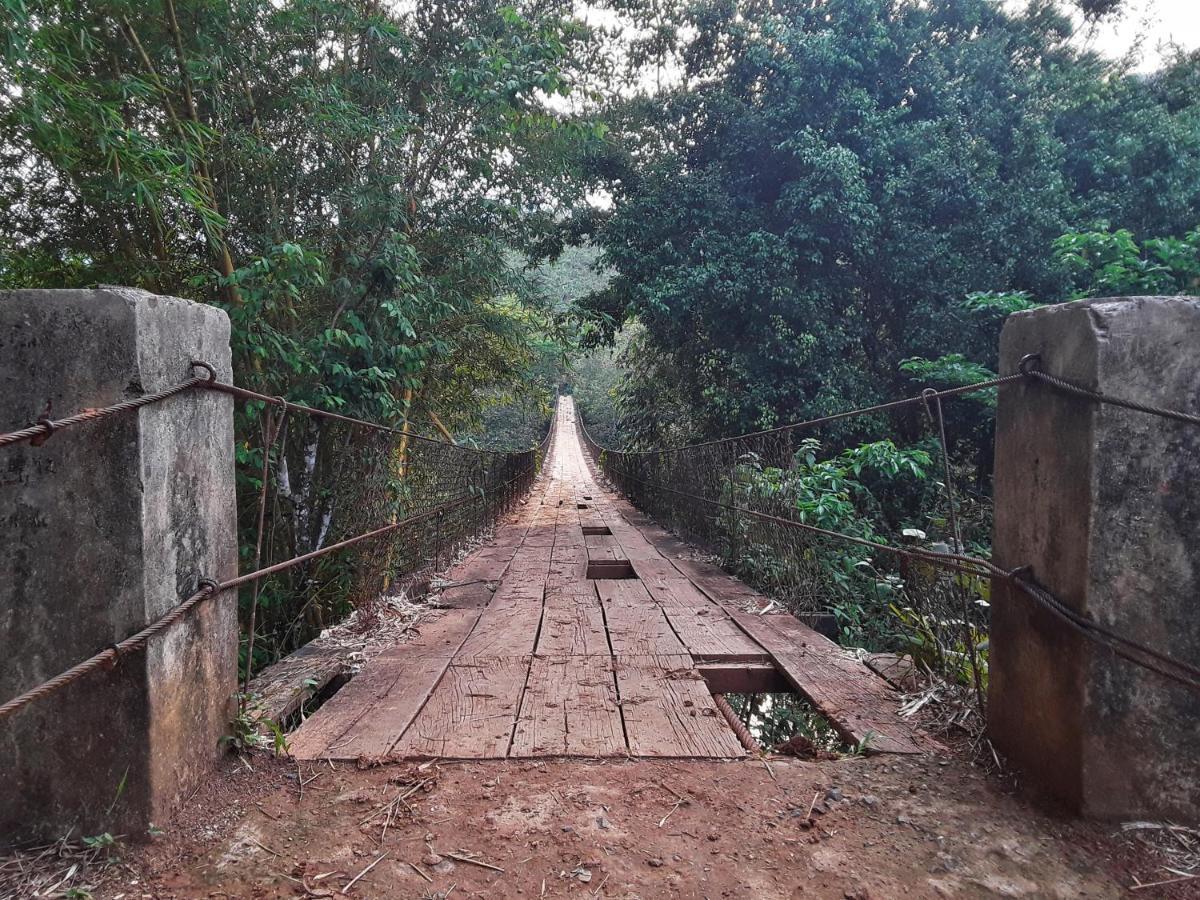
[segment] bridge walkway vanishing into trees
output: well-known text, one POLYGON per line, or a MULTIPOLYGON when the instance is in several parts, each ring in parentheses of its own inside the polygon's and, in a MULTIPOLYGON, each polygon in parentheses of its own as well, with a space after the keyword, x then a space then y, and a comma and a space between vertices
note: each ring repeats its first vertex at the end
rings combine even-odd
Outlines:
POLYGON ((449 608, 422 626, 416 637, 381 653, 289 737, 292 755, 303 760, 440 758, 619 757, 733 758, 744 756, 752 741, 714 692, 794 689, 820 709, 847 742, 885 752, 916 753, 933 746, 898 715, 889 685, 850 654, 788 614, 756 615, 769 601, 694 553, 593 478, 579 438, 572 398, 562 397, 558 408, 551 445, 540 483, 512 521, 499 528, 493 541, 453 569, 440 601, 449 608))

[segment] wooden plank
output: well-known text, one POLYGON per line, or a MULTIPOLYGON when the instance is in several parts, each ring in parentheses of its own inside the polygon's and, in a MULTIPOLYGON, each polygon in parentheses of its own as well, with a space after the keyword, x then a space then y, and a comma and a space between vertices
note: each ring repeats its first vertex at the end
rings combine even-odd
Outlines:
POLYGON ((845 741, 855 744, 863 742, 874 751, 906 754, 932 752, 941 749, 939 744, 913 727, 898 714, 898 697, 887 684, 849 653, 789 615, 760 615, 733 613, 735 622, 772 654, 777 665, 794 688, 826 716, 845 741))
POLYGON ((612 658, 606 656, 558 656, 535 658, 532 662, 527 686, 516 725, 510 757, 569 756, 610 757, 627 755, 621 712, 618 705, 612 658))
POLYGON ((611 604, 604 607, 605 621, 613 654, 620 656, 673 655, 686 654, 686 649, 672 629, 661 608, 653 604, 638 606, 622 604, 611 604))
POLYGON ((539 655, 609 655, 610 651, 603 614, 598 601, 593 594, 590 599, 567 595, 548 595, 535 651, 539 655))
POLYGON ((253 699, 250 711, 255 722, 281 724, 300 709, 311 698, 348 670, 341 648, 323 645, 318 638, 263 670, 249 683, 249 693, 253 699))
POLYGON ((631 755, 649 757, 739 758, 745 756, 745 751, 717 708, 707 687, 686 656, 623 657, 615 662, 619 698, 631 755))
POLYGON ((705 680, 711 692, 715 694, 734 693, 786 693, 792 690, 791 684, 772 663, 706 663, 696 662, 696 669, 705 680))
POLYGON ((453 610, 441 611, 422 617, 408 630, 409 639, 384 650, 375 658, 422 656, 449 658, 457 652, 480 618, 482 613, 476 609, 453 610))
POLYGON ((707 661, 745 662, 768 661, 771 655, 744 633, 725 611, 714 605, 704 608, 664 607, 663 612, 688 652, 695 658, 707 661))
POLYGON ((666 607, 714 610, 721 609, 711 599, 686 578, 676 575, 676 577, 657 577, 641 580, 654 602, 666 607))
MULTIPOLYGON (((368 662, 364 669, 323 705, 289 736, 290 752, 297 759, 321 759, 395 690, 423 702, 479 618, 479 612, 472 610, 442 612, 415 630, 413 640, 391 647, 368 662)), ((397 725, 397 735, 408 720, 397 725)))
POLYGON ((429 699, 450 663, 448 658, 435 656, 411 656, 380 659, 376 664, 379 675, 390 674, 394 676, 392 685, 344 734, 315 756, 304 756, 293 747, 293 755, 299 759, 314 758, 339 760, 380 759, 386 757, 429 699))
POLYGON ((442 589, 440 593, 432 594, 430 598, 441 606, 454 609, 479 609, 489 604, 493 598, 493 594, 499 585, 499 581, 480 581, 464 583, 455 583, 442 589))
POLYGON ((603 579, 594 581, 598 595, 605 606, 611 604, 641 606, 647 607, 655 605, 646 587, 639 579, 603 579))
POLYGON ((544 606, 540 598, 536 601, 521 603, 493 604, 484 610, 477 626, 461 649, 458 655, 465 657, 510 656, 527 656, 533 653, 544 606))
POLYGON ((506 758, 529 669, 530 657, 456 658, 421 711, 389 754, 396 759, 413 758, 487 759, 506 758))
POLYGON ((596 552, 601 550, 612 551, 619 551, 621 546, 613 535, 609 534, 605 535, 585 535, 586 548, 588 556, 592 558, 597 558, 596 552))
POLYGON ((636 560, 633 564, 639 578, 646 582, 671 578, 680 578, 684 577, 669 560, 657 556, 652 558, 636 560))
POLYGON ((532 603, 540 603, 544 592, 547 574, 545 570, 535 573, 519 573, 511 572, 503 579, 493 595, 492 606, 521 605, 532 603))

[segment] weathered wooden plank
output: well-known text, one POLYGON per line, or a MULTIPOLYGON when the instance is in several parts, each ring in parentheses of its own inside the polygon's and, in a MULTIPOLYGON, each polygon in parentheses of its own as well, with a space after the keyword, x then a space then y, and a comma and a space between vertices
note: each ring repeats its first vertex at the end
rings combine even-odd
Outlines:
POLYGON ((846 651, 789 615, 755 615, 734 612, 733 619, 772 655, 777 665, 797 691, 822 712, 845 740, 851 743, 863 743, 874 751, 911 754, 936 751, 940 746, 898 715, 898 697, 884 681, 846 651))
POLYGON ((695 658, 707 661, 748 662, 768 661, 771 655, 745 634, 723 609, 714 605, 703 608, 687 607, 664 607, 663 611, 675 632, 689 653, 695 658))
POLYGON ((475 658, 457 657, 448 669, 426 704, 391 751, 392 758, 435 758, 466 759, 505 758, 507 754, 529 669, 530 657, 475 658))
POLYGON ((623 550, 615 544, 611 546, 588 547, 588 560, 624 560, 625 558, 623 550))
POLYGON ((646 582, 671 578, 676 579, 684 577, 671 562, 658 555, 647 559, 636 560, 633 564, 639 578, 646 582))
POLYGON ((652 604, 636 606, 616 603, 604 606, 605 619, 612 651, 616 656, 677 655, 686 653, 686 649, 672 629, 661 608, 652 604))
POLYGON ((442 589, 439 593, 433 595, 431 599, 441 606, 454 609, 479 609, 489 604, 499 584, 499 580, 480 580, 466 583, 455 583, 442 589))
POLYGON ((376 663, 381 675, 388 673, 394 675, 392 686, 342 735, 316 756, 305 756, 293 749, 293 754, 297 759, 314 758, 344 760, 372 759, 385 757, 427 702, 450 664, 450 659, 443 656, 424 656, 410 655, 379 659, 376 663))
POLYGON ((619 658, 615 664, 619 698, 631 756, 734 758, 745 756, 745 751, 715 705, 712 696, 700 675, 692 667, 688 656, 643 656, 619 658))
POLYGON ((606 607, 611 604, 649 607, 656 605, 645 586, 639 579, 601 579, 594 582, 597 591, 601 601, 606 607))
POLYGON ((719 610, 719 606, 689 580, 675 571, 673 576, 659 575, 648 577, 642 575, 642 581, 654 602, 666 607, 719 610))
POLYGON ((779 670, 771 663, 708 663, 696 662, 696 669, 705 680, 711 692, 715 694, 734 693, 786 693, 792 690, 791 685, 779 670))
POLYGON ((596 553, 601 550, 608 551, 620 551, 620 545, 612 534, 602 535, 585 535, 586 548, 588 556, 592 558, 597 558, 596 553))
POLYGON ((419 619, 407 632, 409 639, 383 650, 375 659, 395 656, 424 656, 448 658, 457 652, 480 618, 482 612, 477 609, 452 609, 432 613, 419 619))
POLYGON ((566 756, 610 757, 627 755, 621 712, 618 705, 612 658, 606 656, 556 656, 534 658, 516 726, 510 757, 566 756))
POLYGON ((533 653, 543 610, 541 598, 534 602, 494 604, 484 610, 477 626, 460 650, 459 655, 465 657, 510 656, 526 656, 533 653))
POLYGON ((570 594, 552 594, 548 593, 535 652, 539 655, 609 655, 610 651, 602 610, 594 594, 589 598, 570 594))
MULTIPOLYGON (((299 759, 321 759, 353 729, 357 727, 392 691, 419 694, 424 684, 426 692, 432 688, 479 618, 479 612, 474 610, 448 610, 415 628, 413 640, 391 647, 373 659, 328 702, 322 706, 289 736, 290 754, 299 759)), ((407 721, 397 724, 397 735, 407 721)))
POLYGON ((675 566, 706 595, 716 603, 731 610, 746 611, 758 611, 770 605, 769 599, 734 577, 723 572, 715 566, 701 561, 681 559, 672 561, 675 566))
POLYGON ((299 710, 304 703, 346 672, 348 668, 340 648, 323 645, 319 638, 264 669, 250 682, 248 693, 253 699, 251 714, 256 722, 279 725, 299 710))

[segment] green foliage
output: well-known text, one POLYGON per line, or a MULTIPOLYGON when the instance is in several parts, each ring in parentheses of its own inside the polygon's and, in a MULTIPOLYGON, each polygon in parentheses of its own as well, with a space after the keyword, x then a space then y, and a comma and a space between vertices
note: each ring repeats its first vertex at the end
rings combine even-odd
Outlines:
POLYGON ((120 839, 107 832, 92 836, 85 836, 80 840, 86 849, 99 852, 105 861, 114 861, 119 855, 121 847, 120 839))
POLYGON ((1037 308, 1040 304, 1032 300, 1028 292, 1022 291, 1000 292, 985 291, 969 293, 961 303, 962 307, 973 312, 992 314, 998 316, 1003 317, 1016 312, 1037 308))
MULTIPOLYGON (((987 0, 830 0, 789 4, 705 2, 655 8, 675 27, 654 52, 681 65, 685 77, 657 98, 640 97, 614 105, 610 138, 593 163, 612 191, 616 206, 593 229, 614 279, 583 303, 601 325, 636 320, 646 331, 630 369, 648 372, 649 385, 633 379, 624 390, 643 406, 656 387, 684 402, 691 439, 741 433, 896 397, 912 387, 902 363, 956 354, 994 370, 999 314, 1071 295, 1072 279, 1051 248, 1056 236, 1097 221, 1118 221, 1135 234, 1175 234, 1193 226, 1200 201, 1200 106, 1192 86, 1198 60, 1179 56, 1166 71, 1145 79, 1073 48, 1070 18, 1050 2, 1019 11, 987 0)), ((982 452, 989 436, 979 413, 952 423, 952 440, 965 436, 982 452)), ((632 446, 660 444, 653 415, 629 421, 632 446)), ((837 434, 846 443, 871 437, 861 425, 847 424, 837 434)))
MULTIPOLYGON (((885 505, 896 506, 896 488, 926 481, 931 459, 926 451, 914 448, 902 449, 888 439, 851 448, 834 457, 822 459, 820 442, 814 439, 804 439, 788 468, 765 466, 753 455, 741 459, 730 488, 734 505, 787 517, 828 531, 885 544, 893 527, 886 516, 885 505)), ((725 514, 731 565, 744 578, 786 601, 790 592, 802 586, 810 610, 815 595, 819 607, 834 610, 848 643, 870 642, 881 623, 880 614, 903 586, 898 578, 876 567, 871 547, 819 537, 801 546, 779 547, 777 530, 763 528, 756 519, 731 512, 725 514)))
POLYGON ((833 726, 815 707, 797 695, 778 693, 756 694, 730 694, 724 695, 732 709, 762 747, 770 750, 798 734, 806 739, 815 749, 829 753, 840 753, 845 751, 847 755, 863 755, 865 747, 846 748, 833 726))
MULTIPOLYGON (((899 368, 901 372, 922 383, 931 383, 940 387, 964 386, 996 378, 996 373, 958 353, 951 353, 932 360, 916 357, 901 361, 899 368)), ((987 389, 963 395, 995 408, 996 403, 996 389, 987 389)))
POLYGON ((256 749, 270 748, 277 757, 288 753, 289 747, 285 732, 280 724, 265 718, 261 715, 261 707, 258 697, 246 694, 238 694, 238 711, 230 726, 230 733, 222 737, 222 743, 240 754, 256 749))
POLYGON ((1140 294, 1200 294, 1200 230, 1192 230, 1182 238, 1167 237, 1146 239, 1140 246, 1129 229, 1105 230, 1065 234, 1053 243, 1057 257, 1070 274, 1075 286, 1074 296, 1083 297, 1140 294))
MULTIPOLYGON (((348 414, 436 434, 435 420, 456 434, 478 430, 484 409, 520 394, 564 334, 557 312, 529 272, 510 260, 537 257, 559 238, 563 218, 585 195, 573 161, 604 137, 600 124, 567 111, 568 101, 604 64, 595 57, 596 32, 574 18, 571 3, 419 2, 390 7, 342 0, 166 0, 0 1, 5 27, 0 51, 0 287, 74 287, 113 282, 222 305, 233 323, 234 371, 242 386, 348 414)), ((305 435, 295 512, 276 541, 294 553, 312 550, 324 538, 301 528, 339 492, 386 490, 388 485, 340 480, 347 470, 332 461, 345 447, 320 424, 305 435)), ((286 631, 258 645, 260 654, 285 648, 348 609, 352 576, 328 565, 332 577, 316 599, 275 584, 264 589, 265 626, 286 631)), ((262 461, 258 408, 250 404, 237 421, 243 563, 253 560, 254 511, 262 461)), ((534 403, 544 417, 545 387, 534 403)))

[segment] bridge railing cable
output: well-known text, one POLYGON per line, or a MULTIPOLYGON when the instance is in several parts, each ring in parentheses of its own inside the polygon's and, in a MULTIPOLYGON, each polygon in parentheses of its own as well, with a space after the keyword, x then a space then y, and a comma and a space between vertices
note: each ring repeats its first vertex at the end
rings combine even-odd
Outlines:
POLYGON ((798 614, 815 618, 832 611, 881 643, 900 642, 925 662, 975 688, 982 708, 988 614, 994 583, 1002 582, 1077 633, 1119 657, 1194 690, 1200 690, 1200 667, 1124 637, 1120 632, 1074 610, 1037 581, 1029 567, 1007 570, 978 555, 967 554, 959 523, 964 505, 954 490, 941 401, 1022 382, 1034 383, 1078 399, 1153 415, 1175 423, 1200 426, 1200 415, 1141 403, 1095 391, 1043 371, 1038 356, 1025 357, 1016 374, 914 396, 746 434, 661 449, 623 451, 597 444, 580 418, 580 437, 606 477, 638 507, 676 532, 722 554, 726 566, 798 614), (805 495, 798 469, 812 460, 816 447, 796 438, 831 423, 909 408, 925 408, 931 442, 940 452, 945 538, 937 550, 915 542, 892 543, 852 517, 841 517, 855 526, 844 530, 815 524, 809 517, 821 515, 821 503, 836 504, 837 498, 805 495), (862 612, 853 601, 856 591, 872 596, 882 621, 854 621, 862 612))
POLYGON ((115 666, 186 616, 190 610, 226 590, 251 589, 243 599, 249 619, 241 654, 247 683, 255 661, 256 644, 267 660, 297 647, 353 608, 369 613, 375 599, 450 564, 456 552, 506 514, 530 488, 551 445, 553 420, 538 445, 527 450, 505 451, 467 447, 419 434, 409 421, 396 427, 306 405, 217 381, 215 371, 205 362, 191 361, 191 368, 205 373, 140 397, 53 420, 46 414, 28 427, 0 435, 0 448, 26 443, 36 447, 60 432, 171 400, 193 391, 219 391, 244 401, 243 415, 250 428, 258 418, 261 436, 257 448, 243 442, 242 498, 254 494, 257 503, 239 503, 240 532, 253 535, 251 571, 220 581, 204 576, 182 602, 141 630, 0 705, 0 720, 98 669, 115 666))

